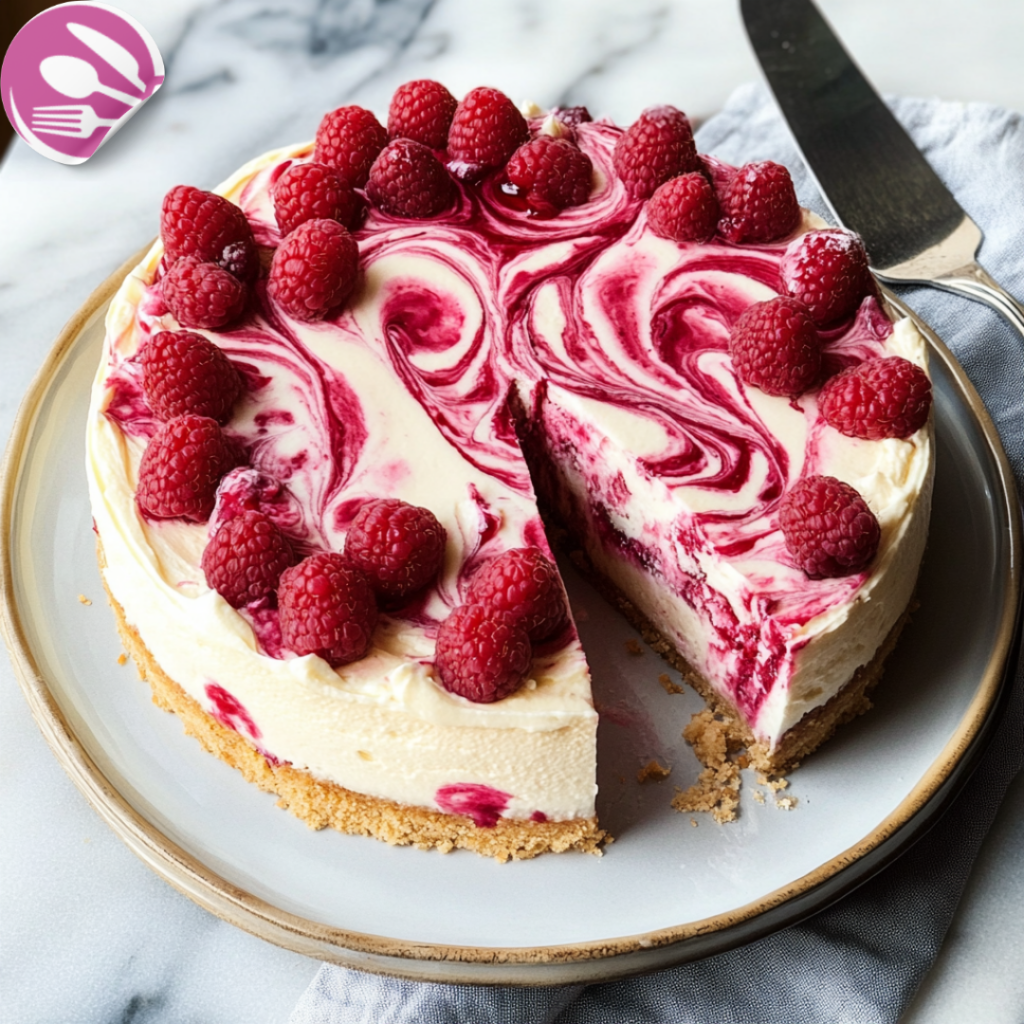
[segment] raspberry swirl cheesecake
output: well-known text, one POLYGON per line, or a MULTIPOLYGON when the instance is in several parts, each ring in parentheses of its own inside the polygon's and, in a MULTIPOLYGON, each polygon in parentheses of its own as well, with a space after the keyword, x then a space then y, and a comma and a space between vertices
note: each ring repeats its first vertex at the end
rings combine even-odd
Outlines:
POLYGON ((932 470, 930 395, 923 341, 909 322, 892 323, 879 304, 857 236, 824 228, 798 207, 787 170, 768 161, 734 168, 697 154, 687 118, 673 107, 651 107, 626 131, 577 109, 521 112, 497 89, 475 88, 458 103, 441 84, 419 80, 396 91, 386 127, 358 106, 326 114, 313 143, 259 156, 213 193, 178 185, 163 200, 160 238, 112 301, 88 425, 88 475, 103 574, 122 638, 161 705, 177 712, 202 743, 312 824, 445 851, 460 846, 502 859, 601 846, 595 807, 596 716, 586 663, 547 538, 552 526, 661 652, 679 665, 764 771, 790 767, 862 709, 910 603, 927 532, 932 470))

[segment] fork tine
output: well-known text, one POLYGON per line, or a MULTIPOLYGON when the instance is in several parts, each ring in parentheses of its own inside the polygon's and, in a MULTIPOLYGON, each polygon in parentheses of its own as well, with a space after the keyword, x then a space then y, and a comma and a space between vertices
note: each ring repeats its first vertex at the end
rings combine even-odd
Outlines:
POLYGON ((38 106, 33 108, 34 112, 50 111, 55 112, 61 111, 79 114, 83 113, 85 108, 81 105, 52 105, 50 106, 38 106))
POLYGON ((50 123, 59 126, 62 124, 77 124, 81 122, 81 118, 76 115, 44 115, 33 118, 33 123, 50 123))
POLYGON ((76 131, 59 130, 54 128, 40 128, 34 129, 37 133, 44 134, 50 134, 68 137, 80 137, 80 133, 76 131))

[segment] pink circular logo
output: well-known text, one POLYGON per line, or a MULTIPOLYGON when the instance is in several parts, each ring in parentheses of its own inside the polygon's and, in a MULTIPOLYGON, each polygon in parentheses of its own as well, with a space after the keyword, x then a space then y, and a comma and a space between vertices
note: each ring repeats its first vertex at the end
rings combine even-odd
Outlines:
POLYGON ((134 18, 113 7, 89 0, 53 6, 28 22, 15 37, 4 58, 0 80, 4 108, 11 123, 21 138, 40 154, 64 164, 79 164, 90 158, 157 90, 165 78, 162 58, 152 37, 134 18))

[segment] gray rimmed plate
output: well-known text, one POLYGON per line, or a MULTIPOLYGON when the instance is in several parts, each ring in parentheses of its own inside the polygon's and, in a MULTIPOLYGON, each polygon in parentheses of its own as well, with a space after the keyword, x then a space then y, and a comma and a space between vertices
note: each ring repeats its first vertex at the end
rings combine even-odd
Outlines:
POLYGON ((104 820, 156 872, 203 907, 256 935, 313 957, 422 980, 533 985, 606 980, 718 953, 805 918, 860 884, 922 833, 965 780, 996 719, 1019 600, 1021 534, 1010 471, 985 408, 955 362, 931 331, 938 460, 931 538, 918 589, 921 605, 891 658, 872 713, 846 727, 791 778, 791 811, 745 771, 740 820, 726 826, 671 810, 674 787, 691 785, 700 767, 679 734, 701 701, 691 693, 669 694, 657 676, 679 677, 651 652, 629 653, 633 631, 583 582, 566 572, 570 594, 595 676, 595 695, 602 709, 598 813, 617 840, 601 858, 570 854, 501 865, 462 851, 445 856, 330 832, 314 833, 184 735, 176 717, 157 711, 131 668, 117 665, 120 648, 98 575, 84 470, 83 429, 108 301, 134 259, 99 288, 63 332, 23 404, 6 454, 2 490, 4 633, 31 711, 61 763, 104 820), (653 757, 673 768, 667 781, 640 785, 636 771, 653 757))

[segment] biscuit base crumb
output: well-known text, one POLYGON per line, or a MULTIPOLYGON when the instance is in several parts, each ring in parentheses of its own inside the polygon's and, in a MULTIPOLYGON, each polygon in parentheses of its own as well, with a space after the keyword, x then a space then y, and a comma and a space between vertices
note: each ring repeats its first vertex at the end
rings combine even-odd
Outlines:
POLYGON ((658 678, 660 684, 666 692, 671 695, 676 694, 680 694, 685 692, 685 688, 673 682, 667 673, 661 673, 658 678))
POLYGON ((732 723, 722 715, 716 715, 710 708, 693 715, 682 735, 693 748, 696 756, 704 766, 695 784, 686 790, 678 790, 672 801, 673 808, 680 812, 710 812, 717 822, 722 823, 735 820, 738 814, 739 796, 741 781, 739 764, 729 756, 741 748, 732 723))
POLYGON ((637 772, 637 781, 641 784, 652 781, 660 781, 667 777, 671 772, 671 767, 662 766, 656 759, 652 759, 642 768, 637 772))

